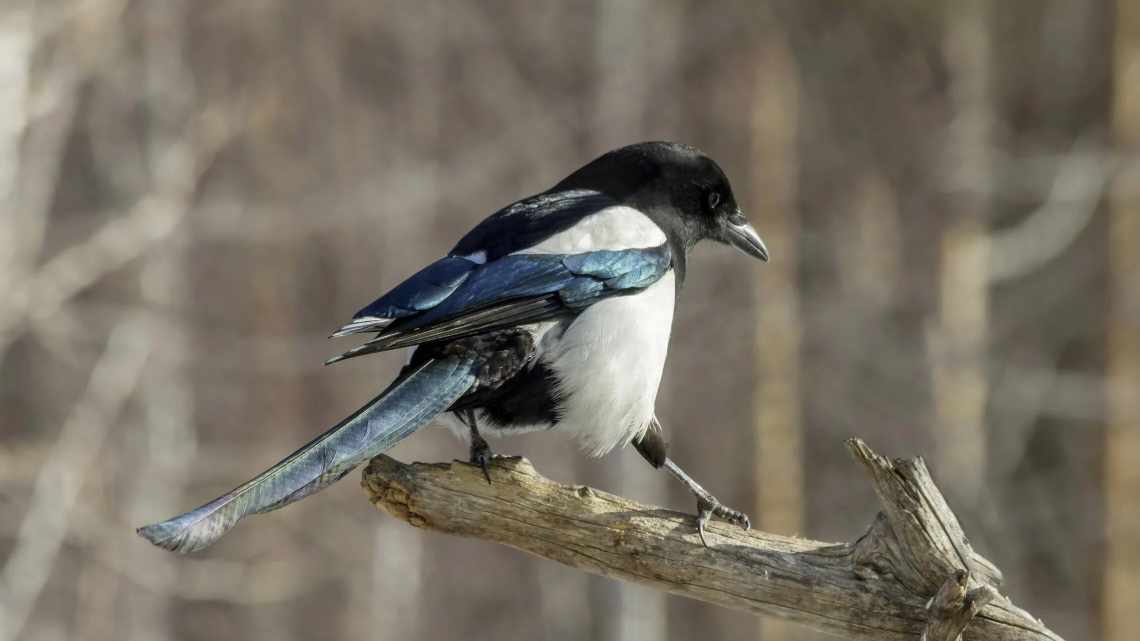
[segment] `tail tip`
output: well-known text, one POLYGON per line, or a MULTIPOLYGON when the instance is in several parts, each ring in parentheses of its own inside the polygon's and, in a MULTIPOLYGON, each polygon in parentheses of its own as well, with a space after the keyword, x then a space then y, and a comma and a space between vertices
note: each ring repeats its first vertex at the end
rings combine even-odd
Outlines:
POLYGON ((136 528, 136 534, 145 539, 156 546, 176 552, 178 545, 177 537, 172 537, 168 526, 164 522, 146 525, 136 528))
POLYGON ((197 551, 209 546, 212 540, 204 540, 194 536, 188 529, 179 527, 169 521, 165 521, 136 528, 136 534, 158 547, 177 553, 187 553, 197 551))

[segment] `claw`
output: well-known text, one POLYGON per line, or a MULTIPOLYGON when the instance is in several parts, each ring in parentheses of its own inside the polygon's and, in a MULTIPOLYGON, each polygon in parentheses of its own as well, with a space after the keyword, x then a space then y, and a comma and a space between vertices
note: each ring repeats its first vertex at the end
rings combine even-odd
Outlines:
POLYGON ((698 534, 703 546, 706 548, 712 547, 708 544, 705 534, 705 526, 712 516, 713 510, 712 506, 704 501, 698 501, 698 507, 697 526, 698 534))
POLYGON ((723 520, 738 526, 745 530, 751 529, 750 519, 742 512, 727 507, 722 504, 714 497, 710 496, 706 498, 698 498, 697 528, 699 537, 705 548, 710 547, 706 539, 705 528, 710 519, 714 515, 723 520))
POLYGON ((673 461, 666 456, 663 464, 666 470, 683 483, 697 499, 697 506, 698 510, 697 523, 698 534, 705 548, 710 547, 706 539, 705 527, 713 515, 741 527, 746 530, 750 529, 750 522, 747 516, 741 512, 726 507, 688 475, 673 461))

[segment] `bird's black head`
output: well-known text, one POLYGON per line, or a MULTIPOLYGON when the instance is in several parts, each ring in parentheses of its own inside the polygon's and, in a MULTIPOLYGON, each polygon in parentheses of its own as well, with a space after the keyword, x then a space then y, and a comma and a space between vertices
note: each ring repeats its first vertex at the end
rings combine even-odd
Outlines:
POLYGON ((597 190, 644 212, 655 220, 677 244, 687 251, 700 240, 710 239, 731 245, 750 255, 767 261, 768 252, 762 240, 740 210, 727 177, 716 162, 699 150, 683 144, 667 142, 646 142, 623 147, 605 154, 578 170, 559 184, 556 189, 580 188, 597 190))

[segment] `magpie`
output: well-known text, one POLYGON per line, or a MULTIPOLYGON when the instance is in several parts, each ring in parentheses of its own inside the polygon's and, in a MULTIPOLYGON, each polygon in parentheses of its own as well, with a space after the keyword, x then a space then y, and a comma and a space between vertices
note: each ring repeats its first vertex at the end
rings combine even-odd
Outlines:
POLYGON ((371 335, 366 342, 329 360, 328 364, 380 351, 412 347, 409 360, 394 381, 372 401, 259 476, 205 505, 169 520, 139 528, 138 533, 156 545, 182 553, 209 547, 246 515, 278 509, 326 487, 436 418, 469 443, 470 461, 486 470, 493 455, 483 436, 545 430, 569 434, 593 457, 630 443, 653 467, 666 469, 697 497, 697 532, 704 543, 706 523, 714 516, 748 529, 749 518, 719 502, 670 459, 654 405, 666 358, 676 295, 685 278, 687 253, 702 239, 716 240, 766 262, 769 251, 739 208, 726 175, 711 158, 691 146, 667 142, 649 142, 622 147, 598 157, 546 191, 511 204, 479 223, 447 253, 359 311, 331 337, 371 335))

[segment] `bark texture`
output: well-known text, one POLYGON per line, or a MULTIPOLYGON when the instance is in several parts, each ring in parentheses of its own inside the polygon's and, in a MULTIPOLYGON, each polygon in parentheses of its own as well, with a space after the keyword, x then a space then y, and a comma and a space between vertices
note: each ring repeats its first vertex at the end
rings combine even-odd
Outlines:
POLYGON ((1003 641, 1060 641, 1060 637, 1000 593, 1001 571, 973 550, 921 459, 887 459, 875 453, 862 440, 852 439, 847 446, 867 472, 883 507, 862 537, 850 543, 828 543, 747 530, 716 522, 709 527, 709 548, 703 547, 697 537, 694 516, 640 504, 584 486, 563 485, 542 477, 525 458, 497 459, 491 468, 492 484, 487 483, 480 468, 463 463, 405 464, 383 455, 372 460, 363 474, 362 484, 376 506, 416 527, 494 541, 592 573, 647 584, 675 594, 723 606, 791 620, 848 638, 1003 641))

